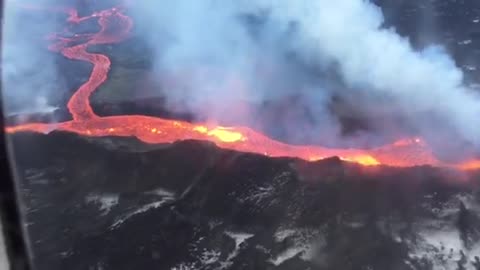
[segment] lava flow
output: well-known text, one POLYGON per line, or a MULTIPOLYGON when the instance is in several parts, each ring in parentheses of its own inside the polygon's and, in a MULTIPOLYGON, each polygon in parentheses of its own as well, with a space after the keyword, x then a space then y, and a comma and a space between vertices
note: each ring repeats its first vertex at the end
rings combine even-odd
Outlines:
POLYGON ((174 142, 188 139, 210 141, 222 148, 253 153, 274 157, 294 157, 311 161, 337 156, 343 160, 369 166, 374 165, 383 165, 403 167, 426 165, 455 168, 465 170, 480 169, 480 160, 473 160, 462 163, 447 163, 439 161, 421 138, 404 139, 389 145, 369 150, 355 149, 334 149, 317 146, 303 146, 286 144, 272 139, 247 127, 230 127, 212 126, 139 115, 125 115, 102 117, 95 114, 91 108, 89 99, 91 94, 105 81, 111 64, 110 60, 106 55, 87 52, 88 46, 98 44, 117 43, 125 39, 131 30, 133 22, 129 17, 123 14, 120 8, 112 8, 83 17, 79 17, 77 11, 73 9, 59 9, 69 14, 67 22, 77 24, 90 19, 97 19, 100 26, 100 31, 93 34, 75 35, 71 38, 66 38, 54 35, 55 43, 49 47, 52 51, 59 52, 67 58, 93 63, 93 67, 90 77, 73 95, 67 105, 74 120, 55 124, 42 123, 29 123, 5 128, 8 133, 22 132, 26 131, 46 133, 56 130, 71 132, 86 136, 133 136, 144 142, 153 144, 174 142), (113 24, 121 30, 115 32, 109 31, 113 24), (78 44, 80 40, 88 41, 78 44))

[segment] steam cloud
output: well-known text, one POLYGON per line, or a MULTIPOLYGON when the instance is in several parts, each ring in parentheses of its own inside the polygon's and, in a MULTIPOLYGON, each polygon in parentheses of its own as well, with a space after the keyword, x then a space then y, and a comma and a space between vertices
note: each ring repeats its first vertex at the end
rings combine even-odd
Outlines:
POLYGON ((474 123, 480 116, 480 96, 463 85, 463 74, 442 46, 431 46, 416 52, 407 39, 397 34, 395 30, 383 27, 384 18, 380 9, 367 0, 314 0, 280 1, 266 0, 244 1, 193 1, 179 0, 159 2, 145 0, 143 5, 136 5, 136 21, 155 50, 156 69, 172 108, 189 111, 215 119, 231 119, 233 114, 239 116, 238 122, 251 122, 256 115, 252 111, 238 115, 234 109, 240 101, 263 103, 285 99, 290 102, 282 112, 288 121, 277 124, 290 127, 287 136, 291 140, 306 143, 314 142, 328 144, 368 143, 364 138, 390 138, 392 134, 406 133, 422 135, 440 152, 465 151, 465 145, 480 147, 480 126, 474 123), (355 111, 370 120, 372 129, 345 134, 338 116, 330 108, 336 97, 355 106, 355 111), (296 114, 297 102, 308 112, 310 122, 305 126, 305 114, 296 114), (172 83, 164 83, 173 77, 178 76, 172 83))
MULTIPOLYGON (((213 0, 192 1, 188 0, 144 0, 133 3, 131 12, 139 35, 146 40, 154 52, 154 71, 159 85, 159 93, 166 96, 171 110, 191 112, 200 118, 227 124, 246 125, 265 130, 271 135, 296 143, 315 143, 332 146, 370 146, 387 142, 399 136, 410 135, 421 135, 444 157, 451 157, 454 152, 464 155, 467 149, 480 149, 480 127, 476 122, 480 115, 480 96, 463 85, 463 74, 442 46, 431 46, 417 52, 407 39, 397 34, 395 29, 385 29, 382 11, 367 0, 311 0, 279 1, 269 0, 235 1, 213 0), (366 125, 349 131, 345 122, 345 115, 358 119, 366 125)), ((2 75, 8 113, 29 110, 51 110, 51 98, 65 90, 51 54, 41 40, 45 33, 55 32, 56 20, 48 11, 41 18, 21 15, 12 4, 7 2, 3 30, 2 75)))
POLYGON ((55 15, 49 11, 35 8, 53 4, 51 0, 44 0, 36 1, 33 6, 28 6, 28 1, 7 1, 4 6, 4 15, 2 29, 2 76, 4 107, 6 115, 20 114, 25 113, 51 112, 57 109, 53 104, 54 97, 59 97, 61 92, 65 92, 65 86, 56 67, 54 54, 47 50, 48 43, 45 38, 47 34, 55 32, 58 26, 55 15))

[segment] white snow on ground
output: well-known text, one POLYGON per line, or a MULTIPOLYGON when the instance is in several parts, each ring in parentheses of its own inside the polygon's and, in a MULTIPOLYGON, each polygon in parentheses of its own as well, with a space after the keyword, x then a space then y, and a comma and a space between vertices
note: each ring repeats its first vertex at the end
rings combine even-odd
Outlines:
POLYGON ((236 244, 236 249, 238 249, 242 243, 246 241, 248 239, 254 236, 255 235, 247 233, 243 233, 231 232, 228 231, 224 233, 234 240, 236 244))
POLYGON ((213 250, 206 250, 201 254, 200 259, 201 265, 209 265, 218 262, 219 258, 220 258, 221 252, 213 250))
POLYGON ((244 198, 247 201, 252 201, 258 203, 272 196, 272 195, 275 190, 276 189, 272 186, 268 186, 264 187, 259 187, 253 191, 251 193, 248 197, 244 198))
MULTIPOLYGON (((471 194, 460 194, 448 201, 438 208, 430 209, 435 216, 434 220, 426 220, 416 225, 416 229, 418 238, 413 241, 409 241, 409 245, 411 251, 409 255, 413 259, 419 259, 423 258, 433 263, 433 269, 437 270, 457 270, 458 266, 457 262, 462 259, 462 251, 468 262, 465 266, 467 270, 476 270, 472 263, 475 259, 475 256, 480 256, 480 243, 469 250, 465 247, 461 239, 461 235, 455 225, 457 215, 458 215, 460 202, 464 204, 466 208, 480 215, 480 205, 471 194)), ((428 203, 422 207, 429 207, 428 203)))
POLYGON ((276 176, 275 176, 271 183, 264 186, 255 186, 251 188, 245 193, 240 195, 237 199, 241 202, 248 202, 267 207, 275 203, 275 199, 276 193, 279 187, 283 185, 286 178, 287 180, 291 172, 284 172, 276 176))
POLYGON ((272 257, 269 261, 273 264, 277 266, 290 259, 298 255, 305 261, 311 260, 313 256, 313 252, 320 244, 324 242, 321 234, 319 230, 303 229, 299 229, 295 230, 291 229, 280 229, 275 234, 275 238, 277 242, 284 241, 288 236, 292 239, 294 244, 275 256, 272 257))
POLYGON ((248 239, 254 236, 253 234, 238 232, 233 232, 227 231, 224 233, 235 241, 235 249, 232 251, 224 262, 220 262, 221 265, 219 269, 225 269, 229 267, 232 263, 232 259, 234 259, 238 254, 241 248, 241 244, 245 242, 248 239))
POLYGON ((424 230, 419 233, 420 238, 416 244, 412 244, 410 257, 416 259, 420 259, 424 258, 433 263, 433 269, 438 270, 457 270, 458 266, 457 262, 461 260, 463 251, 468 263, 464 266, 466 270, 475 270, 473 263, 475 260, 475 256, 480 256, 480 243, 476 244, 472 249, 468 250, 463 244, 461 240, 460 235, 454 227, 435 230, 424 230))
POLYGON ((133 211, 126 214, 119 218, 111 225, 111 229, 115 229, 116 228, 128 219, 138 214, 146 212, 149 210, 157 208, 163 205, 168 202, 172 201, 174 199, 170 197, 166 197, 162 199, 162 200, 144 205, 141 207, 133 211))
POLYGON ((456 200, 463 203, 467 209, 474 212, 475 214, 480 215, 480 202, 474 199, 476 198, 471 194, 462 194, 457 196, 456 195, 456 200))
POLYGON ((295 234, 295 230, 291 229, 285 229, 283 230, 278 230, 275 234, 274 236, 276 241, 279 242, 280 242, 287 238, 295 234))
MULTIPOLYGON (((208 269, 226 269, 232 265, 232 261, 238 254, 241 248, 242 243, 243 243, 248 239, 254 236, 253 234, 238 232, 225 231, 225 235, 231 238, 235 241, 235 248, 224 261, 220 260, 222 252, 218 250, 203 249, 198 257, 198 263, 190 262, 186 263, 182 263, 172 268, 171 270, 184 270, 203 269, 209 267, 208 269)), ((204 238, 200 238, 197 242, 197 245, 200 241, 204 238)), ((193 250, 197 250, 196 246, 193 250)))
POLYGON ((170 202, 175 199, 175 193, 172 192, 165 189, 160 188, 150 191, 144 193, 147 194, 152 194, 161 197, 161 199, 157 201, 151 203, 145 204, 134 210, 127 213, 116 219, 116 221, 112 224, 110 228, 114 229, 120 225, 128 219, 138 214, 146 212, 152 209, 158 208, 166 203, 170 202))
POLYGON ((410 258, 420 259, 424 258, 433 263, 433 269, 444 270, 452 270, 457 269, 457 262, 461 259, 461 255, 460 251, 465 249, 460 238, 460 233, 452 227, 448 228, 445 228, 441 230, 432 230, 426 229, 419 232, 420 239, 417 240, 417 244, 414 244, 411 248, 412 252, 410 254, 410 258))
POLYGON ((30 180, 33 179, 35 179, 43 177, 45 175, 45 171, 41 170, 33 169, 28 169, 26 170, 25 171, 25 177, 30 180))
POLYGON ((480 259, 480 243, 476 243, 469 251, 467 251, 465 255, 466 255, 469 261, 475 261, 475 257, 479 257, 480 259))
POLYGON ((29 181, 31 184, 44 185, 49 183, 50 182, 48 178, 45 177, 46 171, 44 170, 32 169, 28 169, 26 170, 25 171, 25 179, 29 181))
POLYGON ((175 195, 175 193, 168 190, 161 188, 160 188, 150 191, 144 193, 158 196, 163 197, 174 197, 175 195))
POLYGON ((276 266, 278 266, 285 261, 294 257, 299 254, 303 254, 305 252, 305 248, 301 246, 294 246, 296 247, 289 248, 284 251, 274 258, 270 259, 271 264, 272 263, 276 266))
MULTIPOLYGON (((448 219, 449 217, 453 217, 458 214, 460 203, 463 203, 467 209, 474 212, 475 214, 480 215, 480 202, 476 201, 473 195, 469 194, 460 194, 453 197, 449 200, 440 206, 432 209, 431 203, 427 202, 423 203, 422 206, 423 208, 429 210, 433 214, 439 219, 443 220, 444 219, 448 219)), ((429 198, 427 196, 424 197, 429 198)))
POLYGON ((85 199, 87 203, 93 203, 99 205, 99 209, 101 210, 103 215, 105 215, 109 213, 113 207, 117 205, 118 204, 119 196, 118 194, 90 194, 85 199))

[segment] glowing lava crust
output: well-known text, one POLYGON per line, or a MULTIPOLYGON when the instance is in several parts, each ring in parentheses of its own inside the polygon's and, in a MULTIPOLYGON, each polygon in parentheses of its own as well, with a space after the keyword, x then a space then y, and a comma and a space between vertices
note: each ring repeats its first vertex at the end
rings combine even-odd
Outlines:
POLYGON ((272 157, 294 157, 311 161, 337 156, 343 160, 357 163, 368 166, 377 165, 383 165, 403 167, 426 165, 455 168, 465 170, 480 169, 480 160, 473 160, 461 163, 452 164, 439 161, 421 138, 403 139, 392 144, 369 150, 353 149, 334 149, 317 146, 303 146, 286 144, 272 139, 247 127, 231 127, 211 126, 138 115, 125 115, 102 117, 95 114, 90 105, 89 97, 106 79, 111 64, 110 59, 105 55, 86 52, 89 45, 114 43, 120 42, 128 37, 133 24, 132 19, 123 14, 121 8, 111 8, 83 17, 79 17, 77 11, 73 9, 57 9, 69 13, 68 23, 77 24, 90 19, 97 19, 100 26, 100 31, 93 34, 76 35, 71 38, 60 37, 54 34, 51 38, 55 41, 48 49, 57 52, 68 58, 93 63, 93 69, 89 78, 73 95, 67 105, 74 120, 53 124, 43 123, 31 123, 7 127, 6 132, 11 133, 28 131, 32 132, 47 133, 56 130, 71 132, 86 136, 133 136, 144 142, 152 144, 167 143, 189 139, 211 141, 221 148, 260 154, 272 157), (109 31, 113 24, 118 31, 109 31), (87 41, 78 45, 79 40, 87 41))

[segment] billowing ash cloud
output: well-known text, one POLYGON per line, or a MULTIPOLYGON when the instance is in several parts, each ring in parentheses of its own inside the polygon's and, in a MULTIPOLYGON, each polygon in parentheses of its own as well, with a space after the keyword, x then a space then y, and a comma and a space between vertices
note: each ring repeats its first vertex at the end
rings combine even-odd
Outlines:
POLYGON ((32 6, 32 1, 11 0, 4 3, 4 9, 2 31, 2 77, 4 106, 6 115, 25 113, 52 112, 57 108, 51 104, 55 97, 59 97, 65 90, 65 86, 60 78, 55 62, 54 53, 47 51, 48 41, 44 38, 49 34, 58 30, 55 13, 38 8, 54 2, 50 0, 35 1, 32 6))
POLYGON ((288 122, 276 117, 279 126, 287 127, 287 137, 296 142, 348 145, 352 142, 366 141, 361 138, 391 138, 391 134, 409 133, 423 136, 441 152, 464 151, 466 145, 480 146, 480 126, 474 123, 480 118, 480 96, 462 85, 462 72, 441 46, 432 46, 416 52, 407 39, 400 36, 392 29, 383 28, 384 19, 380 9, 367 0, 306 0, 284 1, 262 0, 247 1, 189 0, 135 2, 136 21, 143 34, 155 49, 157 75, 173 109, 190 111, 207 118, 235 120, 243 124, 254 123, 257 111, 252 110, 250 106, 238 106, 244 102, 250 104, 266 104, 278 101, 287 104, 279 112, 288 122), (337 99, 354 107, 352 111, 366 119, 370 128, 347 134, 343 131, 342 122, 332 106, 337 99))

